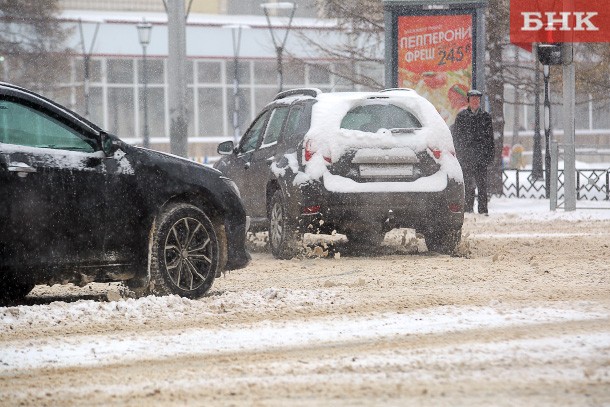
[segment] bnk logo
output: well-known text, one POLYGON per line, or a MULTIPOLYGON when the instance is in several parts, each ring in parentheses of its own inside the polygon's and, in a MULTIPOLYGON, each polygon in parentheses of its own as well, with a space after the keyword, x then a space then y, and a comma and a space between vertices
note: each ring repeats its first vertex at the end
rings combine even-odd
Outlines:
POLYGON ((607 4, 607 0, 511 0, 510 21, 510 28, 511 42, 515 43, 574 42, 610 42, 610 9, 607 4))
POLYGON ((537 12, 521 12, 523 19, 523 25, 521 30, 526 31, 538 31, 543 29, 547 31, 553 31, 557 30, 566 31, 572 30, 577 31, 597 31, 600 29, 590 20, 600 13, 594 12, 547 12, 543 13, 537 12), (574 26, 570 25, 574 20, 574 26), (572 15, 576 18, 571 19, 572 15))

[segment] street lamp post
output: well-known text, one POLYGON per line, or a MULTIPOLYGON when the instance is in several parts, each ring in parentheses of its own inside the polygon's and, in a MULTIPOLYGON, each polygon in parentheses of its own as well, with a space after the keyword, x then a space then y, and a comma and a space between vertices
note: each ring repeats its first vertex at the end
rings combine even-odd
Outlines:
POLYGON ((143 145, 146 148, 150 148, 150 142, 148 122, 148 105, 147 107, 148 89, 147 64, 147 55, 146 51, 147 47, 150 42, 152 28, 152 24, 143 20, 137 26, 139 41, 142 47, 143 53, 143 63, 142 67, 143 83, 144 88, 143 93, 144 126, 143 145))
POLYGON ((550 143, 550 139, 552 131, 551 122, 551 106, 549 90, 549 84, 550 68, 547 64, 543 65, 544 87, 544 115, 545 137, 545 181, 546 198, 550 198, 550 176, 551 166, 550 143))
POLYGON ((241 135, 240 132, 240 122, 239 118, 240 106, 239 84, 240 86, 239 73, 239 68, 238 63, 241 41, 242 30, 251 28, 247 25, 238 24, 234 25, 227 25, 222 28, 230 28, 232 33, 232 39, 234 59, 233 64, 233 94, 234 102, 233 117, 232 121, 234 133, 233 138, 236 145, 241 135))
POLYGON ((268 26, 276 52, 277 58, 277 64, 278 82, 279 92, 283 91, 283 71, 282 64, 283 52, 296 9, 295 3, 291 2, 275 2, 273 3, 265 3, 261 4, 267 20, 268 26), (283 39, 280 41, 276 38, 269 14, 269 10, 281 10, 279 9, 290 10, 290 15, 283 39))
MULTIPOLYGON (((543 178, 542 152, 541 149, 540 108, 540 68, 537 56, 534 58, 535 74, 535 92, 535 104, 534 108, 535 122, 532 165, 532 171, 531 175, 533 180, 539 180, 543 178)), ((537 46, 532 49, 537 55, 537 46)))
POLYGON ((86 49, 85 40, 85 36, 83 27, 83 23, 82 19, 79 19, 79 29, 81 40, 81 47, 83 55, 84 71, 84 96, 85 110, 84 112, 85 118, 90 119, 90 69, 91 57, 96 40, 100 25, 103 21, 95 21, 95 27, 92 39, 88 50, 86 49))

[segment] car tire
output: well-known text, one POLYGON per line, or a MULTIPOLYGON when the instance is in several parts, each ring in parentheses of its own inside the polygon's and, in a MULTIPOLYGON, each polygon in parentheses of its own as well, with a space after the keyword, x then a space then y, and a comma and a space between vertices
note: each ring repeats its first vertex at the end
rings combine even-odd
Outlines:
POLYGON ((0 280, 0 304, 6 304, 21 300, 25 298, 30 291, 34 288, 35 284, 20 281, 16 281, 12 276, 8 275, 1 279, 0 280))
POLYGON ((296 217, 290 215, 282 190, 276 190, 271 199, 269 214, 269 243, 273 256, 279 259, 290 259, 297 255, 302 247, 303 236, 298 229, 296 217))
POLYGON ((169 295, 174 294, 193 299, 202 297, 211 287, 217 274, 221 271, 224 253, 222 245, 222 238, 209 217, 198 207, 184 203, 168 205, 156 219, 151 236, 152 240, 150 258, 150 274, 149 293, 156 295, 169 295))
POLYGON ((437 230, 430 231, 424 234, 424 237, 428 251, 432 251, 444 254, 451 254, 455 253, 461 240, 462 228, 457 229, 437 230))

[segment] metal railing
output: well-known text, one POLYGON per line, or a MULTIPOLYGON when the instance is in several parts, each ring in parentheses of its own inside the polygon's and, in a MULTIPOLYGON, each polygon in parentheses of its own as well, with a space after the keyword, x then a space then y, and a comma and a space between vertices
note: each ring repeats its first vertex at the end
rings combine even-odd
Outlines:
MULTIPOLYGON (((512 198, 524 198, 543 199, 547 198, 546 186, 543 178, 535 179, 532 176, 532 170, 510 169, 502 170, 503 190, 501 196, 512 198)), ((610 200, 610 168, 603 169, 576 169, 576 176, 577 200, 586 200, 593 201, 610 200)), ((564 188, 564 169, 558 169, 555 178, 557 181, 557 199, 561 202, 564 198, 563 190, 564 188)), ((553 188, 553 183, 551 183, 551 191, 553 188)))
MULTIPOLYGON (((550 209, 553 210, 564 205, 565 201, 565 177, 564 170, 559 168, 559 160, 563 155, 563 146, 555 142, 551 142, 551 149, 550 190, 546 191, 546 184, 543 178, 532 178, 532 170, 518 169, 503 169, 502 174, 502 196, 513 198, 532 198, 537 199, 550 198, 550 209)), ((601 164, 596 168, 576 169, 576 201, 610 201, 610 166, 606 164, 601 164)), ((610 148, 580 146, 576 147, 576 156, 610 156, 610 148)))
MULTIPOLYGON (((595 201, 604 200, 610 200, 609 182, 610 176, 609 174, 610 168, 601 169, 576 170, 576 201, 587 199, 595 201), (586 183, 581 182, 586 178, 586 183)), ((565 207, 566 196, 560 192, 565 189, 565 175, 559 169, 559 164, 560 158, 564 156, 564 145, 553 141, 550 144, 551 155, 550 196, 550 209, 554 210, 560 207, 565 207)), ((605 148, 598 146, 586 146, 580 145, 575 147, 575 156, 610 156, 610 148, 605 148)))

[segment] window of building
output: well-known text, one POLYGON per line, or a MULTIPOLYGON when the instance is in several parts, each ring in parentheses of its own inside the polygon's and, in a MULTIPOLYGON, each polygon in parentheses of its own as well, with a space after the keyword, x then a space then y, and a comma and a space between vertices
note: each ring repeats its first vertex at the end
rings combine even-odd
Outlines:
POLYGON ((331 66, 327 65, 308 65, 308 83, 314 85, 319 84, 330 85, 331 77, 329 70, 331 66))
POLYGON ((89 88, 89 118, 92 122, 104 127, 104 113, 103 92, 103 88, 101 87, 94 86, 89 88))
POLYGON ((284 83, 285 84, 296 86, 302 86, 305 82, 305 65, 300 62, 295 61, 285 64, 283 69, 284 83))
POLYGON ((255 112, 258 113, 268 104, 274 99, 278 92, 278 90, 275 86, 271 88, 255 88, 255 112))
POLYGON ((384 67, 383 63, 379 62, 379 63, 366 62, 359 64, 359 68, 360 74, 369 79, 371 82, 369 86, 363 86, 363 90, 378 90, 384 87, 384 67))
MULTIPOLYGON (((146 72, 148 84, 162 84, 165 82, 164 65, 164 60, 160 59, 147 59, 146 63, 147 67, 147 72, 146 72)), ((138 73, 139 83, 144 83, 143 60, 137 60, 138 69, 138 73)))
POLYGON ((110 132, 119 136, 120 137, 132 137, 135 133, 135 128, 134 95, 133 88, 108 88, 108 124, 110 132))
POLYGON ((254 82, 256 85, 263 84, 277 84, 277 61, 254 61, 254 82))
MULTIPOLYGON (((252 120, 251 111, 250 94, 251 96, 251 88, 240 86, 240 90, 238 94, 239 102, 239 107, 237 111, 237 119, 240 130, 239 136, 241 136, 252 120)), ((226 97, 227 105, 226 109, 227 127, 229 134, 233 135, 234 127, 233 119, 235 108, 235 99, 233 93, 233 89, 227 86, 226 91, 226 97)))
MULTIPOLYGON (((98 59, 89 59, 89 81, 98 83, 102 81, 102 61, 98 59)), ((85 61, 82 57, 75 60, 75 74, 78 81, 84 81, 85 71, 85 61)))
POLYGON ((354 78, 355 72, 355 67, 349 64, 343 63, 333 63, 332 68, 333 74, 331 75, 332 85, 332 89, 336 91, 348 91, 356 89, 356 85, 351 78, 354 78))
MULTIPOLYGON (((250 62, 246 61, 239 61, 237 65, 238 69, 237 71, 240 84, 250 84, 250 62)), ((225 73, 226 83, 232 85, 234 80, 235 75, 234 62, 232 61, 227 61, 225 64, 225 73)))
POLYGON ((222 88, 198 88, 198 95, 199 127, 199 137, 212 136, 219 136, 224 135, 223 123, 224 111, 223 113, 222 92, 222 88))
POLYGON ((217 61, 202 61, 198 63, 198 82, 201 83, 218 84, 222 83, 222 78, 221 74, 222 70, 221 62, 217 61))
POLYGON ((107 71, 108 79, 107 77, 109 83, 124 84, 134 84, 133 60, 129 59, 108 59, 107 62, 107 71))
MULTIPOLYGON (((165 130, 165 96, 163 88, 152 88, 148 87, 147 105, 148 115, 149 137, 164 137, 166 133, 165 130)), ((143 88, 140 88, 139 97, 139 112, 140 134, 143 138, 145 125, 144 116, 144 97, 143 88)))

